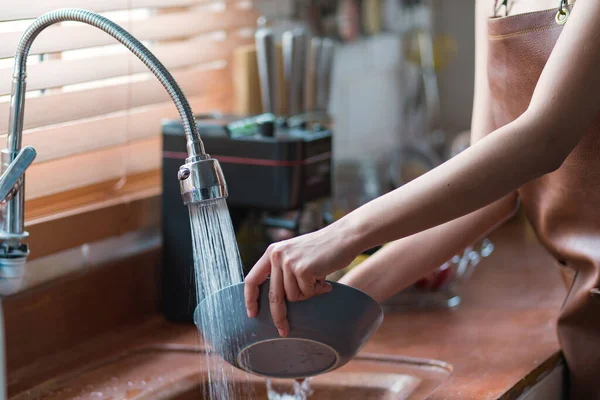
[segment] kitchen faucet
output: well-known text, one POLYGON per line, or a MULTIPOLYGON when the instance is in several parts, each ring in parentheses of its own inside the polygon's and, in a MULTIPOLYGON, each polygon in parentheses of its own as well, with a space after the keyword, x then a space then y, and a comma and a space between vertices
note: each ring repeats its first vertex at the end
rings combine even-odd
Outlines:
POLYGON ((46 28, 56 23, 70 21, 86 23, 102 30, 116 39, 131 51, 150 69, 170 95, 178 111, 186 133, 188 157, 179 174, 183 199, 185 204, 227 197, 227 187, 219 163, 205 152, 191 107, 178 84, 161 62, 140 42, 124 29, 106 18, 92 12, 80 9, 59 9, 43 15, 35 20, 25 32, 18 45, 15 58, 7 141, 7 148, 1 151, 2 175, 0 179, 0 199, 5 199, 0 206, 1 217, 0 226, 0 277, 21 277, 30 248, 21 241, 28 236, 24 229, 24 198, 25 182, 24 173, 35 157, 35 150, 30 147, 22 148, 23 123, 25 104, 27 58, 32 44, 38 35, 46 28))
MULTIPOLYGON (((25 172, 36 156, 35 150, 29 146, 22 148, 23 124, 25 104, 27 58, 32 44, 38 35, 46 28, 56 23, 69 21, 80 22, 99 28, 119 41, 140 59, 152 72, 168 92, 178 111, 186 133, 188 158, 179 173, 182 194, 185 204, 192 202, 203 202, 227 197, 227 187, 219 163, 205 152, 192 110, 179 85, 164 66, 142 43, 121 27, 108 19, 92 12, 80 9, 59 9, 43 15, 35 20, 25 32, 18 45, 15 57, 12 91, 10 101, 10 111, 6 149, 1 151, 0 203, 0 278, 21 278, 24 274, 25 263, 29 254, 29 248, 23 241, 28 235, 24 228, 24 211, 25 172)), ((4 324, 0 302, 0 400, 6 399, 6 382, 4 344, 4 324)))

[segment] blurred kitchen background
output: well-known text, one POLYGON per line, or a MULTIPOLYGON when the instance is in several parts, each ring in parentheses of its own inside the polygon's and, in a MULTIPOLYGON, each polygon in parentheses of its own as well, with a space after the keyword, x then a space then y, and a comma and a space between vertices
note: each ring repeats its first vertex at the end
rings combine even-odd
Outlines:
POLYGON ((392 188, 403 184, 464 148, 467 142, 464 137, 470 126, 473 92, 474 60, 474 2, 470 1, 362 0, 315 1, 305 0, 263 0, 256 5, 280 41, 284 31, 301 26, 310 35, 333 40, 335 48, 329 79, 322 81, 329 86, 318 89, 326 92, 326 110, 335 126, 333 138, 334 146, 336 204, 343 208, 352 208, 392 188), (360 202, 343 206, 344 201, 352 201, 346 194, 345 187, 352 184, 352 175, 365 177, 364 196, 353 200, 360 202))
POLYGON ((400 147, 427 143, 440 158, 448 157, 453 139, 460 133, 469 129, 472 109, 474 65, 474 2, 467 0, 449 2, 430 0, 323 0, 262 0, 255 4, 276 33, 278 41, 285 30, 300 26, 306 28, 310 35, 334 39, 335 53, 332 68, 327 109, 335 122, 335 161, 379 160, 394 159, 400 147))
MULTIPOLYGON (((285 115, 313 112, 312 118, 326 119, 334 132, 333 139, 337 206, 350 209, 390 189, 401 185, 460 151, 469 142, 465 138, 470 126, 473 92, 474 60, 474 2, 467 0, 449 2, 430 0, 262 0, 254 3, 261 16, 259 24, 272 28, 282 58, 281 41, 286 32, 299 28, 307 35, 304 90, 306 94, 302 109, 289 110, 284 68, 285 61, 278 60, 278 80, 276 114, 285 115), (354 199, 357 203, 342 205, 342 201, 349 201, 344 190, 345 182, 363 174, 365 182, 363 197, 354 199), (334 53, 324 55, 319 62, 311 52, 311 37, 321 39, 321 51, 334 53), (310 77, 311 71, 318 68, 325 77, 310 77), (325 44, 334 45, 333 49, 326 49, 325 44), (314 115, 315 110, 328 115, 314 115)), ((249 115, 269 111, 260 106, 260 89, 257 83, 252 86, 235 75, 234 79, 235 91, 235 110, 238 115, 249 115)), ((249 81, 259 82, 258 69, 246 71, 249 81)), ((247 67, 239 56, 234 58, 234 71, 247 67)), ((251 52, 254 46, 238 49, 238 53, 251 52)))

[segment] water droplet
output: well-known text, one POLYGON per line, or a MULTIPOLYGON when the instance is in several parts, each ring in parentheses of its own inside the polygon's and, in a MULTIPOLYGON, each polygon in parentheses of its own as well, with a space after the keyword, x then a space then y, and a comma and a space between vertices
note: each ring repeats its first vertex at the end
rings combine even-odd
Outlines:
POLYGON ((142 389, 130 389, 132 390, 128 390, 125 394, 125 398, 130 399, 130 398, 134 398, 144 391, 140 390, 142 389))

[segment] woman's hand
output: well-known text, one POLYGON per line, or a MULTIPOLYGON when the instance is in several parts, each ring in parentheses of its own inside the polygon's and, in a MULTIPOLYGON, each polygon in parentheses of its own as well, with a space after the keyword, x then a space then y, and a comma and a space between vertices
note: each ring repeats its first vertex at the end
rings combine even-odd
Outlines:
POLYGON ((270 276, 270 283, 269 300, 272 317, 279 334, 284 338, 289 332, 289 324, 287 320, 286 301, 302 301, 321 294, 331 291, 331 285, 324 280, 328 274, 346 267, 359 252, 352 235, 343 227, 344 223, 336 223, 319 231, 274 244, 270 246, 245 279, 245 300, 248 316, 252 318, 256 316, 258 309, 259 286, 270 276))

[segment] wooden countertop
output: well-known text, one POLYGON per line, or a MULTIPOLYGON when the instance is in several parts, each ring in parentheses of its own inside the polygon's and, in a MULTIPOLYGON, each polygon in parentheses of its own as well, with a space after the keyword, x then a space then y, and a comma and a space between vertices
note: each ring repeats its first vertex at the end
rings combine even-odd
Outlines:
MULTIPOLYGON (((517 218, 490 236, 496 247, 494 254, 480 264, 470 280, 459 290, 464 302, 455 310, 441 310, 413 312, 388 311, 382 326, 365 348, 364 352, 437 359, 452 364, 453 371, 449 379, 430 396, 430 400, 507 399, 515 398, 541 375, 560 362, 559 346, 555 332, 555 320, 566 293, 556 262, 539 246, 529 226, 517 218)), ((60 354, 51 355, 29 367, 20 369, 9 375, 9 393, 19 393, 56 375, 58 370, 71 370, 101 357, 135 346, 149 344, 184 345, 199 345, 199 338, 194 326, 168 323, 160 315, 153 315, 146 322, 114 331, 83 343, 60 354)))

